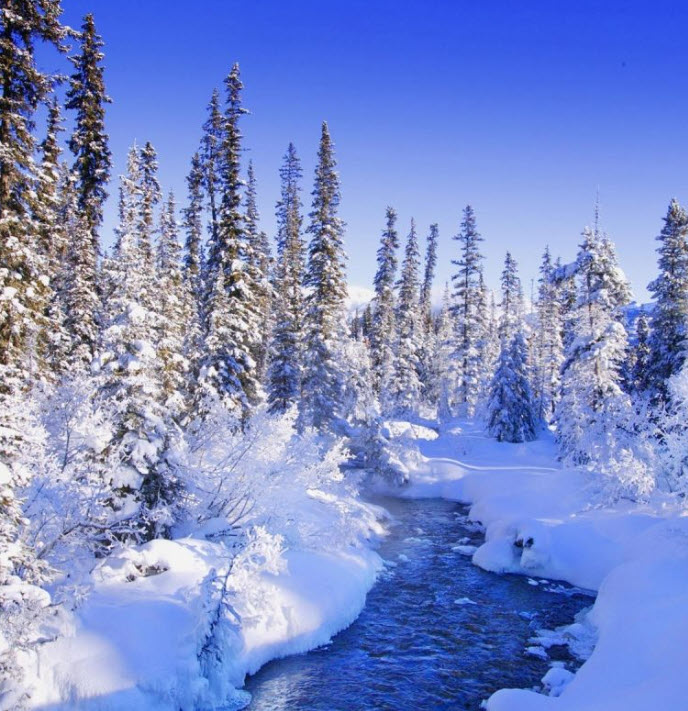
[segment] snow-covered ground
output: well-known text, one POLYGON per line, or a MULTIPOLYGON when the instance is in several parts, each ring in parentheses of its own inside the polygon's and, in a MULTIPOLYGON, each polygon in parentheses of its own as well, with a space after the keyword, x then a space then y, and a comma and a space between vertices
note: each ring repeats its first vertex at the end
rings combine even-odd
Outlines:
MULTIPOLYGON (((652 708, 673 709, 686 708, 684 678, 685 657, 682 653, 688 633, 688 512, 661 494, 643 504, 622 500, 609 503, 604 477, 590 472, 560 469, 557 463, 554 443, 549 436, 528 444, 499 443, 485 437, 480 429, 464 422, 445 427, 439 439, 417 439, 420 455, 408 457, 412 483, 402 494, 411 498, 441 497, 471 504, 471 517, 485 527, 486 541, 474 553, 473 562, 489 571, 518 573, 560 580, 599 592, 595 604, 585 618, 548 641, 559 644, 563 638, 583 649, 593 638, 595 650, 574 677, 554 665, 545 681, 554 695, 548 696, 525 690, 502 690, 490 697, 487 711, 646 711, 652 708)), ((539 644, 547 645, 547 636, 539 644)))
MULTIPOLYGON (((19 655, 25 674, 26 707, 33 709, 107 711, 188 711, 243 708, 251 697, 240 689, 246 676, 270 660, 322 646, 357 617, 383 563, 373 548, 377 536, 384 535, 383 510, 358 498, 354 474, 342 475, 338 448, 320 449, 300 440, 294 445, 289 427, 267 422, 265 433, 257 433, 243 473, 241 467, 233 467, 235 489, 244 481, 260 484, 260 495, 252 496, 251 518, 234 534, 215 536, 214 532, 227 527, 227 520, 213 519, 174 540, 157 539, 139 546, 123 546, 98 562, 86 555, 65 566, 72 574, 54 587, 55 599, 67 596, 66 602, 51 608, 49 623, 42 628, 44 643, 19 655)), ((225 433, 221 453, 232 451, 225 433)))
POLYGON ((216 641, 217 647, 201 654, 212 617, 212 572, 227 567, 219 545, 192 539, 174 541, 158 540, 110 559, 94 573, 95 588, 71 622, 75 629, 42 648, 39 664, 42 671, 41 682, 31 701, 32 708, 162 711, 242 707, 248 700, 248 694, 234 689, 243 685, 244 677, 272 659, 309 650, 324 643, 354 620, 363 607, 367 591, 375 580, 380 558, 365 548, 327 553, 289 550, 276 564, 274 571, 254 574, 246 560, 239 560, 227 582, 240 593, 232 596, 238 624, 227 626, 216 641))

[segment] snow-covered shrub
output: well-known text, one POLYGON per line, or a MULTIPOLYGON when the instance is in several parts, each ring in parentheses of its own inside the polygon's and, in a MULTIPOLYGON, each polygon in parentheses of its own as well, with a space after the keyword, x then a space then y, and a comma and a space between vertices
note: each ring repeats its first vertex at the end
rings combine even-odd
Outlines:
POLYGON ((307 430, 298 436, 295 430, 295 411, 278 417, 259 410, 243 432, 225 408, 215 407, 205 419, 187 432, 180 432, 173 438, 169 458, 183 485, 185 494, 184 521, 178 528, 179 533, 199 532, 212 540, 242 540, 249 530, 263 526, 269 533, 282 535, 288 547, 319 549, 354 545, 376 525, 374 511, 357 499, 358 476, 350 472, 344 475, 340 469, 348 456, 342 441, 307 430))

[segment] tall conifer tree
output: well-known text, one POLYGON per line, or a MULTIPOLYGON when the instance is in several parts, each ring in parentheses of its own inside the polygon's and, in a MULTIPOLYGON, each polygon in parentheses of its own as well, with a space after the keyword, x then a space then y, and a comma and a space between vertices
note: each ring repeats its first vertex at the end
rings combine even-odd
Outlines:
POLYGON ((338 215, 340 199, 339 181, 333 147, 327 123, 323 122, 315 176, 312 207, 307 231, 311 237, 308 252, 308 263, 305 279, 309 292, 306 297, 305 354, 298 424, 302 428, 309 426, 327 430, 336 425, 344 385, 339 357, 341 350, 341 340, 345 332, 343 319, 347 294, 343 240, 344 223, 338 215))
POLYGON ((77 176, 78 205, 92 238, 92 248, 97 256, 99 247, 98 230, 103 220, 103 206, 108 195, 106 188, 110 176, 111 156, 104 124, 106 103, 112 103, 105 90, 102 62, 104 56, 101 50, 103 43, 95 28, 93 14, 86 14, 80 35, 82 52, 71 59, 75 69, 70 79, 66 108, 76 112, 75 127, 69 143, 70 149, 75 156, 74 170, 77 176))

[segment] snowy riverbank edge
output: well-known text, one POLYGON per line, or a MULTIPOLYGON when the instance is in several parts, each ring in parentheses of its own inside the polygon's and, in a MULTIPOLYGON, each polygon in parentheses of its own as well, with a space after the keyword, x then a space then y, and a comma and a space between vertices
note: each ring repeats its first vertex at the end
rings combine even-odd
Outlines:
POLYGON ((536 442, 520 445, 503 444, 487 438, 474 426, 460 422, 444 428, 440 438, 417 439, 421 455, 407 463, 412 482, 402 495, 411 498, 439 497, 471 504, 470 516, 485 528, 485 543, 473 554, 473 562, 486 570, 558 579, 599 592, 594 605, 583 624, 576 623, 565 632, 570 641, 595 635, 597 643, 588 659, 567 685, 553 690, 559 696, 547 696, 527 690, 500 690, 487 701, 487 711, 646 711, 651 708, 683 708, 685 704, 685 660, 675 651, 684 648, 688 632, 688 515, 668 497, 657 496, 643 504, 620 500, 613 504, 591 505, 590 501, 604 501, 600 474, 558 468, 553 441, 547 436, 536 442))
POLYGON ((33 667, 34 677, 29 708, 56 711, 83 709, 90 711, 185 711, 244 708, 251 696, 240 690, 245 677, 273 659, 314 649, 351 624, 360 613, 383 561, 364 543, 333 551, 288 550, 272 562, 258 549, 236 562, 228 579, 232 608, 240 622, 215 630, 213 649, 203 649, 216 608, 218 571, 226 570, 227 554, 221 545, 193 538, 157 541, 112 556, 92 574, 94 588, 76 613, 58 613, 55 620, 57 640, 42 646, 37 660, 25 659, 26 666, 33 667), (161 569, 163 573, 141 574, 161 569))

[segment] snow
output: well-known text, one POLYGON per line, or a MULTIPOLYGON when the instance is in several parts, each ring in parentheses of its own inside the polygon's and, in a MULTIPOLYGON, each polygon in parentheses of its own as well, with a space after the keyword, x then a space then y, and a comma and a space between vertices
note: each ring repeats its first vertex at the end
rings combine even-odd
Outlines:
POLYGON ((481 523, 486 541, 473 553, 473 562, 488 571, 528 575, 535 583, 549 584, 535 579, 561 580, 597 592, 595 603, 585 617, 561 631, 541 634, 526 651, 544 657, 549 644, 568 642, 573 652, 590 656, 573 678, 568 670, 552 668, 542 681, 549 696, 522 689, 499 690, 486 702, 487 711, 646 711, 650 708, 685 708, 683 649, 688 633, 688 512, 667 496, 656 492, 644 504, 622 499, 610 502, 603 475, 588 471, 559 468, 554 442, 547 432, 536 442, 513 445, 487 439, 479 426, 460 422, 447 425, 439 439, 432 441, 416 440, 421 454, 410 469, 410 483, 402 495, 411 498, 439 497, 471 504, 470 518, 481 523))
POLYGON ((360 612, 381 565, 380 557, 365 547, 330 553, 310 551, 286 551, 283 570, 277 573, 233 570, 227 582, 241 581, 232 599, 239 622, 227 637, 220 668, 208 679, 198 657, 207 631, 208 603, 205 584, 213 572, 227 567, 226 549, 220 544, 188 538, 173 541, 159 540, 111 556, 92 574, 93 590, 76 614, 63 621, 62 634, 56 641, 41 647, 38 663, 39 682, 31 700, 31 708, 74 709, 82 702, 97 700, 97 708, 103 711, 126 708, 130 711, 156 709, 239 708, 247 702, 247 695, 234 689, 242 685, 246 674, 253 673, 271 659, 305 651, 327 643, 333 635, 350 624, 360 612))

